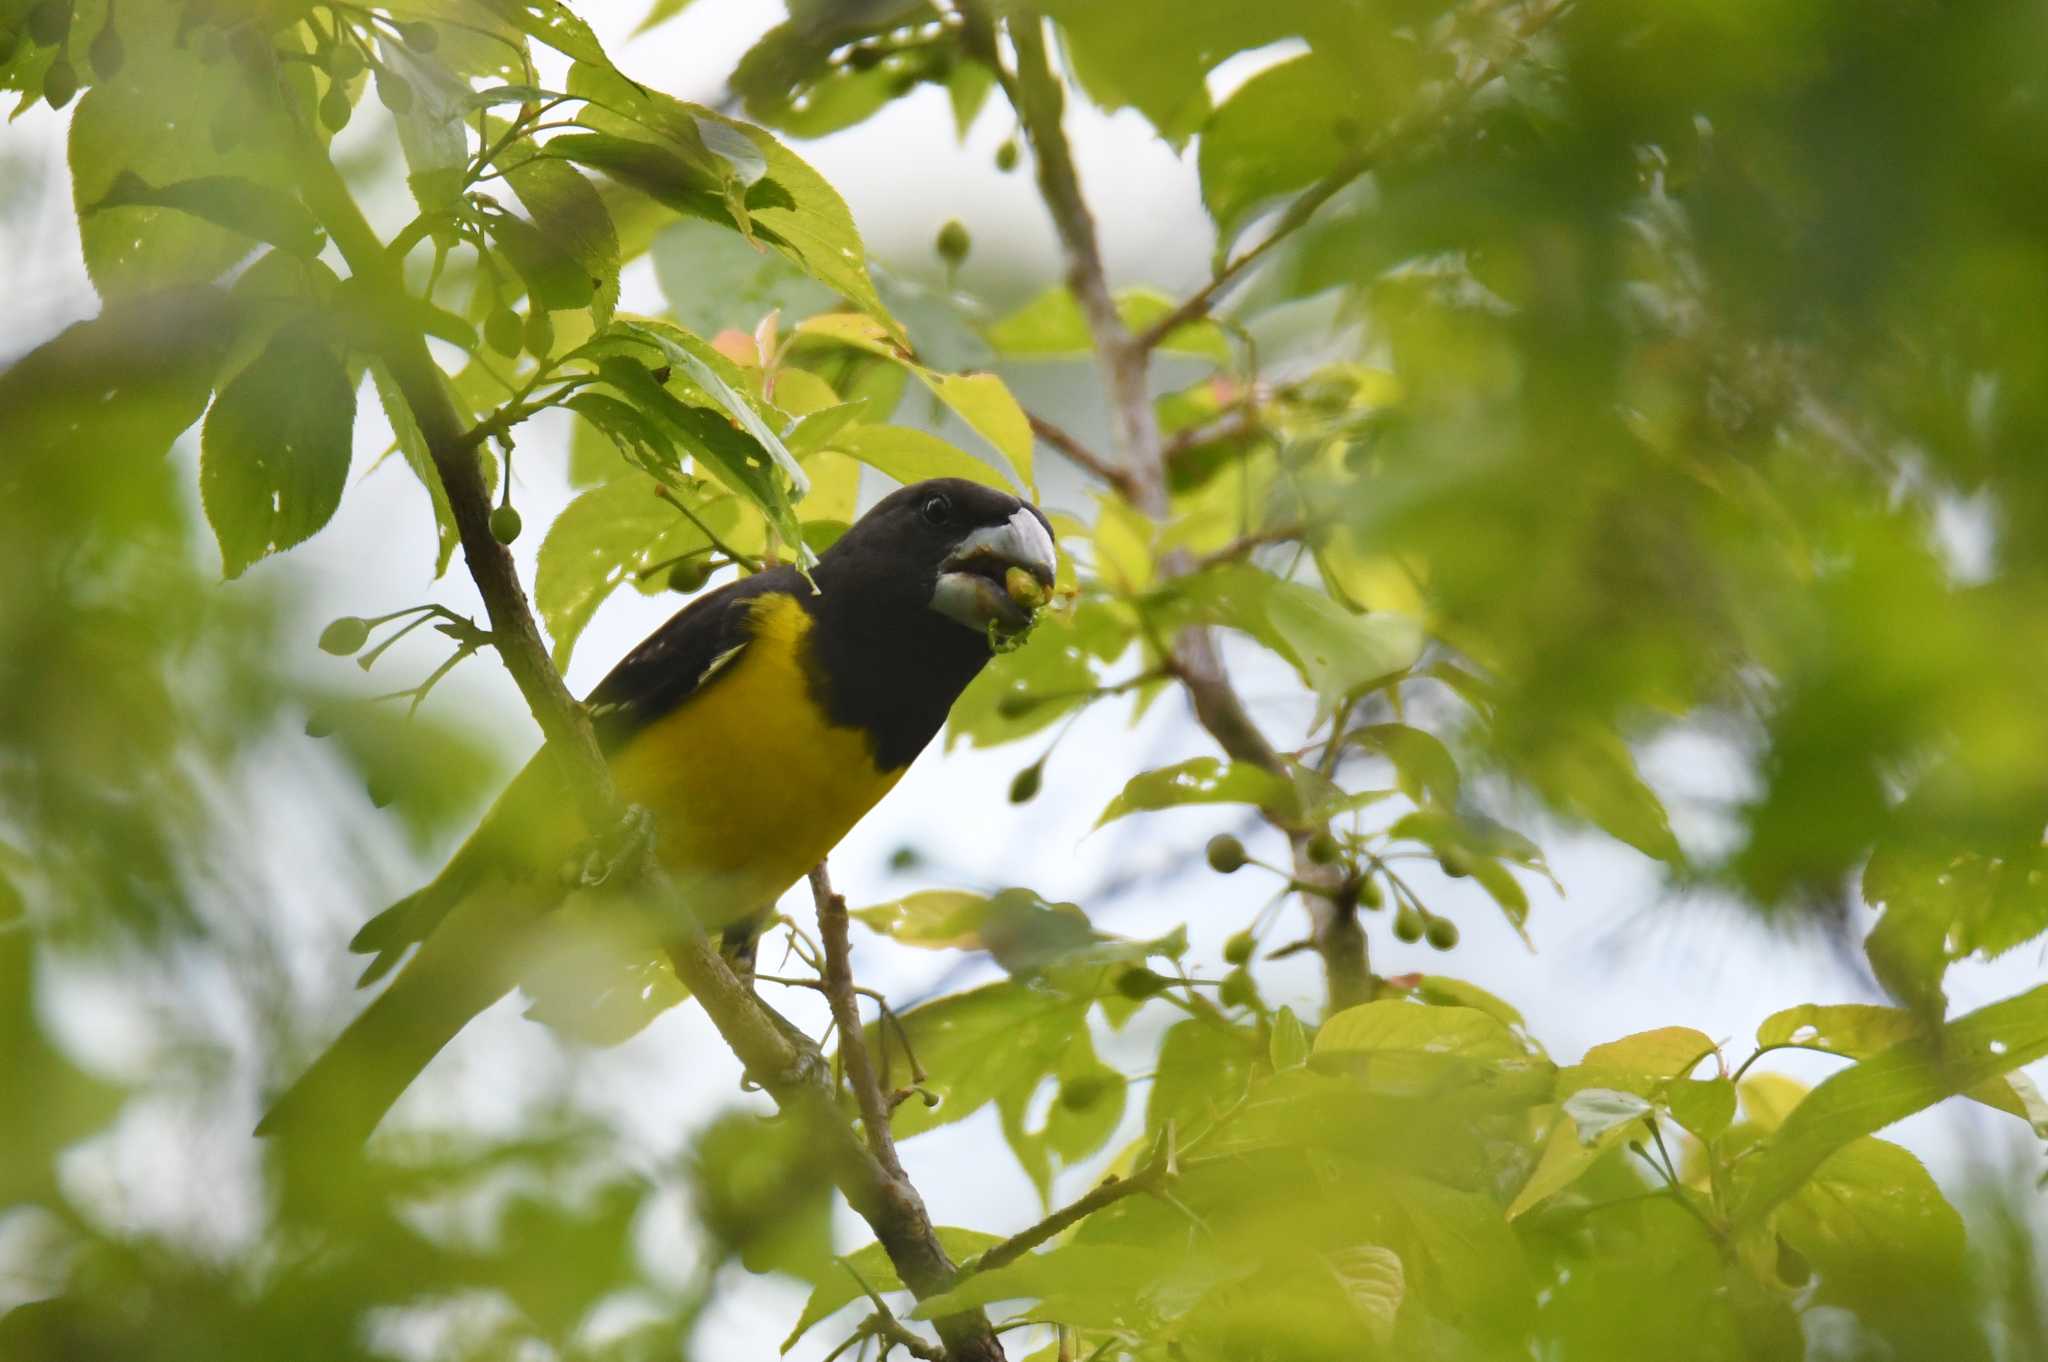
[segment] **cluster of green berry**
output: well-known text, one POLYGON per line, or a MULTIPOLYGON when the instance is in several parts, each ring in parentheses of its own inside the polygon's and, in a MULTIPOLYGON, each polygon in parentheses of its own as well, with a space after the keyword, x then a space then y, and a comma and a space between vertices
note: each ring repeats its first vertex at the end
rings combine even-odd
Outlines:
MULTIPOLYGON (((1316 866, 1343 866, 1346 873, 1334 889, 1289 879, 1292 888, 1333 898, 1342 909, 1382 910, 1386 903, 1386 891, 1377 872, 1387 868, 1375 859, 1372 868, 1361 868, 1337 837, 1325 830, 1311 834, 1301 848, 1305 859, 1316 866)), ((1392 928, 1395 938, 1407 944, 1425 940, 1435 949, 1448 950, 1456 946, 1460 938, 1456 924, 1424 907, 1404 882, 1388 874, 1387 879, 1397 902, 1392 928)), ((1256 863, 1237 836, 1226 833, 1210 838, 1205 852, 1208 865, 1219 874, 1230 874, 1256 863)), ((1256 948, 1256 937, 1249 931, 1236 934, 1225 945, 1225 959, 1235 966, 1247 962, 1256 948)), ((1446 864, 1446 873, 1458 873, 1446 864)))
MULTIPOLYGON (((80 73, 70 58, 69 46, 75 14, 73 0, 42 0, 27 12, 22 27, 0 30, 0 66, 7 66, 19 54, 23 39, 38 47, 56 47, 56 55, 44 71, 42 96, 52 108, 64 108, 76 95, 81 85, 80 73)), ((115 78, 126 64, 126 48, 116 25, 114 0, 109 1, 102 25, 87 47, 85 55, 95 79, 105 81, 115 78)))

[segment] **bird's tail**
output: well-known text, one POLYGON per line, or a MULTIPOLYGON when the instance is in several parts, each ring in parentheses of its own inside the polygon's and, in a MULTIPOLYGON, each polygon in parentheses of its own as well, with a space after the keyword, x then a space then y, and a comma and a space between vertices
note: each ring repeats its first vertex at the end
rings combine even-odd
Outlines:
POLYGON ((258 1136, 275 1136, 293 1144, 353 1155, 424 1067, 471 1019, 510 992, 517 982, 521 950, 529 937, 535 906, 506 901, 519 895, 500 880, 483 886, 446 910, 445 919, 390 984, 268 1110, 255 1129, 258 1136))

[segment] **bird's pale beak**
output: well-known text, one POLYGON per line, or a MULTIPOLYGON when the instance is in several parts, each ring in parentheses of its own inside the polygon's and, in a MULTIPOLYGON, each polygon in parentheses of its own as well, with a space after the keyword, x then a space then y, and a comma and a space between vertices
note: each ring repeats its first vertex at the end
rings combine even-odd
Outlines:
POLYGON ((966 536, 943 563, 931 601, 933 609, 977 632, 1019 633, 1029 626, 1037 610, 1050 599, 1056 564, 1053 541, 1044 524, 1031 509, 1021 507, 1003 524, 979 529, 966 536))

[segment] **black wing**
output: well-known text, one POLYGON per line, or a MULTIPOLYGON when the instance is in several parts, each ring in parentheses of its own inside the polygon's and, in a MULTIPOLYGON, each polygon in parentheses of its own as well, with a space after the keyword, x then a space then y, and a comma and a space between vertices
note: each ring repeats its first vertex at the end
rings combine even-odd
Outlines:
MULTIPOLYGON (((750 638, 751 602, 776 591, 795 594, 809 590, 794 568, 779 567, 752 575, 694 599, 624 657, 592 691, 586 701, 601 748, 615 753, 637 730, 671 712, 738 653, 750 638)), ((554 773, 537 755, 517 776, 480 826, 432 882, 368 920, 350 942, 351 951, 375 956, 358 983, 372 983, 398 963, 493 866, 517 861, 532 810, 559 802, 554 773)))
POLYGON ((671 712, 736 655, 750 638, 751 604, 761 596, 778 592, 795 595, 809 590, 796 570, 783 565, 749 576, 692 601, 624 657, 585 699, 601 746, 607 753, 616 751, 635 731, 671 712))

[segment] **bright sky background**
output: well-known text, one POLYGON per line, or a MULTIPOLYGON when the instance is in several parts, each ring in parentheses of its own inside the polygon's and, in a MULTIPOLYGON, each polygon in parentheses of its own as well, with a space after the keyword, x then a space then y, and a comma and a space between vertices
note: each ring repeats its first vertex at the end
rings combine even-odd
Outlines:
MULTIPOLYGON (((1090 710, 1049 760, 1043 794, 1019 809, 1005 800, 1011 774, 1043 751, 1044 737, 993 753, 931 751, 832 858, 837 885, 857 906, 921 888, 1022 885, 1087 906, 1105 929, 1146 937, 1187 922, 1196 974, 1219 977, 1222 938, 1243 923, 1257 871, 1222 880, 1200 865, 1202 840, 1234 819, 1198 811, 1142 815, 1090 837, 1089 825, 1130 772, 1214 750, 1172 696, 1132 731, 1117 704, 1090 710), (889 853, 911 843, 932 858, 905 877, 888 872, 889 853), (1098 887, 1134 874, 1148 878, 1103 913, 1098 887)), ((1650 862, 1613 843, 1547 830, 1525 810, 1495 808, 1544 843, 1569 898, 1532 883, 1531 952, 1474 886, 1424 874, 1418 888, 1464 930, 1451 955, 1393 942, 1382 918, 1370 921, 1376 970, 1458 973, 1515 1002, 1561 1062, 1588 1046, 1654 1025, 1692 1024, 1746 1055, 1745 1040, 1768 1012, 1802 1001, 1881 1001, 1854 956, 1776 936, 1722 904, 1669 901, 1650 862)), ((843 192, 878 262, 913 281, 938 282, 931 237, 949 217, 969 226, 976 246, 958 281, 1058 276, 1056 242, 1027 170, 1000 175, 991 156, 1013 125, 997 98, 960 146, 942 93, 926 88, 853 131, 796 148, 843 192)), ((400 1106, 400 1116, 430 1121, 457 1111, 506 1121, 539 1091, 566 1084, 578 1101, 620 1116, 647 1167, 671 1157, 690 1131, 737 1094, 737 1066, 695 1009, 676 1010, 626 1046, 600 1054, 568 1052, 506 1003, 465 1032, 400 1106)), ((431 874, 442 851, 415 857, 386 835, 350 779, 302 752, 279 757, 272 782, 227 796, 252 820, 252 844, 268 848, 263 895, 294 908, 305 938, 292 963, 306 997, 347 1015, 355 966, 341 945, 365 915, 431 874), (362 817, 337 829, 328 811, 353 800, 362 817)), ((356 477, 337 519, 308 545, 252 570, 250 580, 291 576, 313 592, 302 666, 328 684, 349 684, 355 669, 313 649, 318 624, 339 613, 373 615, 421 600, 433 551, 423 497, 397 462, 362 477, 389 437, 371 399, 358 431, 356 477)), ((1212 245, 1189 156, 1175 156, 1135 115, 1104 116, 1077 100, 1068 123, 1114 281, 1185 291, 1201 281, 1212 245)), ((230 1237, 250 1208, 227 1191, 198 1211, 158 1186, 163 1171, 229 1188, 250 1171, 254 1081, 243 1106, 222 1113, 156 1112, 224 1135, 208 1154, 142 1119, 73 1160, 70 1177, 120 1199, 127 1214, 230 1237)), ((647 39, 626 41, 644 6, 593 2, 587 11, 622 66, 637 78, 683 97, 714 102, 735 59, 780 11, 757 0, 701 0, 647 39)), ((1036 1198, 1001 1142, 992 1111, 907 1144, 905 1162, 939 1222, 1012 1230, 1037 1217, 1036 1198)), ((1 360, 94 310, 64 195, 17 200, 0 227, 14 242, 0 273, 18 327, 0 340, 1 360)), ((1696 739, 1667 741, 1647 757, 1646 773, 1670 797, 1679 836, 1698 847, 1720 836, 1741 769, 1721 747, 1696 739)), ((1924 1155, 1952 1190, 1971 1161, 2039 1166, 2023 1126, 1953 1102, 1889 1132, 1924 1155)), ((151 1040, 147 1015, 111 980, 74 980, 59 1016, 78 1050, 122 1073, 146 1072, 151 1040)), ((723 1358, 769 1358, 802 1299, 799 1287, 735 1275, 709 1333, 723 1358)), ((994 970, 957 956, 911 952, 857 932, 856 970, 903 1005, 994 970)), ((570 682, 580 693, 675 607, 625 590, 605 605, 578 645, 570 682)), ((568 499, 557 431, 530 427, 522 438, 517 493, 530 529, 515 550, 530 583, 541 528, 568 499)), ((522 759, 538 737, 503 672, 485 662, 465 666, 428 704, 491 717, 522 759)), ((40 106, 0 138, 0 178, 61 185, 60 123, 40 106)), ((2032 945, 1993 966, 1959 966, 1949 977, 1957 1011, 2039 982, 2044 956, 2032 945)), ((1292 678, 1233 655, 1241 689, 1282 735, 1303 722, 1292 678)), ((1269 996, 1313 1009, 1320 987, 1312 966, 1290 962, 1266 970, 1269 996)), ((1089 489, 1047 453, 1043 493, 1048 506, 1084 511, 1089 489)), ((1104 1056, 1142 1074, 1157 1007, 1104 1056)), ((393 650, 377 678, 395 686, 437 659, 428 647, 393 650)), ((1058 393, 1073 374, 1006 370, 1030 403, 1058 393)), ((660 310, 650 262, 628 270, 626 308, 660 310)), ((434 588, 433 599, 470 613, 479 605, 459 567, 434 588)), ((1098 413, 1052 409, 1044 413, 1106 448, 1098 413)), ((809 994, 771 998, 815 1030, 824 1016, 809 994)), ((647 1247, 656 1254, 686 1253, 673 1226, 649 1225, 647 1247)), ((792 1356, 822 1357, 834 1335, 817 1329, 792 1356)), ((1815 1079, 1834 1065, 1802 1056, 1784 1067, 1815 1079)), ((375 206, 388 227, 410 214, 397 196, 375 206)), ((343 140, 378 136, 388 125, 364 117, 343 140)), ((865 1228, 848 1219, 845 1246, 866 1242, 865 1228)), ((1069 1176, 1072 1189, 1092 1181, 1093 1167, 1069 1176)))

